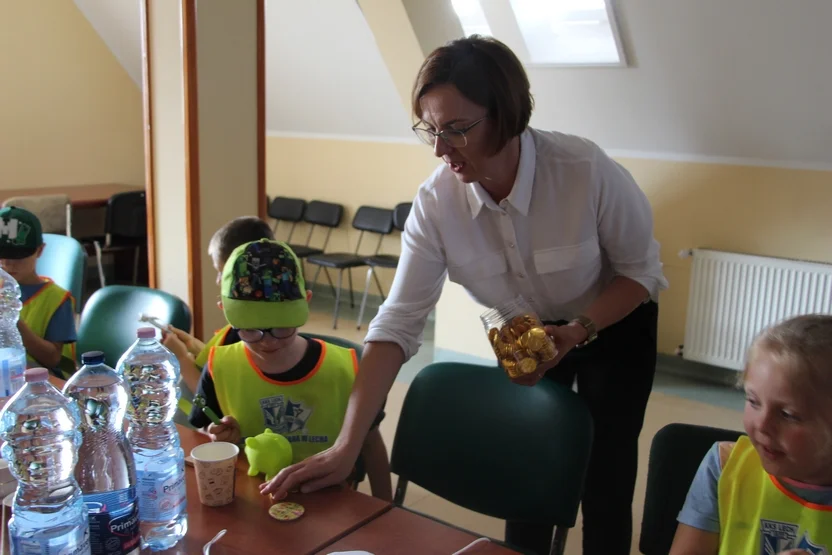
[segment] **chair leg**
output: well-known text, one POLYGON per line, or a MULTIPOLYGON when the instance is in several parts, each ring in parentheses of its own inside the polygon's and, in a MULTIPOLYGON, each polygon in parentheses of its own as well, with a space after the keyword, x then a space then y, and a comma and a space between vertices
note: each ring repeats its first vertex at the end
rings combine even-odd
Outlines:
POLYGON ((338 276, 338 287, 337 292, 335 296, 335 303, 333 319, 333 329, 337 329, 337 323, 340 304, 340 299, 342 282, 343 274, 343 269, 340 269, 338 276))
POLYGON ((373 268, 370 269, 373 270, 372 274, 374 278, 380 294, 382 298, 382 303, 386 300, 382 286, 378 277, 373 268))
POLYGON ((569 529, 565 526, 556 526, 554 535, 550 551, 550 555, 563 555, 566 546, 567 536, 569 529))
POLYGON ((350 304, 351 308, 355 308, 353 289, 352 274, 352 270, 351 268, 347 268, 346 270, 348 274, 349 289, 350 297, 350 304))
POLYGON ((318 266, 315 274, 311 283, 307 282, 307 288, 311 291, 315 283, 316 284, 317 284, 317 280, 321 271, 323 267, 322 266, 318 266))
POLYGON ((328 268, 324 268, 324 272, 328 282, 330 286, 333 297, 337 296, 336 295, 335 287, 334 286, 328 271, 328 268))
POLYGON ((373 268, 369 266, 367 273, 364 290, 358 316, 357 323, 357 329, 360 330, 366 305, 371 280, 371 276, 373 272, 373 268))
POLYGON ((105 278, 103 268, 103 257, 100 243, 97 240, 93 243, 96 254, 97 266, 100 281, 100 285, 102 288, 106 286, 105 278))

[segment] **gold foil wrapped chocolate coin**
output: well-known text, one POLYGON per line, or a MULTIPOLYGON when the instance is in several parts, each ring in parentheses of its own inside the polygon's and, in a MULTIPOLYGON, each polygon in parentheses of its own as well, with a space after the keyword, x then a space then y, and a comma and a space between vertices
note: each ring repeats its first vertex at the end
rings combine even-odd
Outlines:
POLYGON ((555 358, 557 352, 551 339, 546 333, 540 320, 535 316, 527 314, 514 317, 499 328, 493 327, 488 330, 488 337, 500 364, 510 377, 514 378, 534 373, 537 369, 539 363, 549 361, 555 358))

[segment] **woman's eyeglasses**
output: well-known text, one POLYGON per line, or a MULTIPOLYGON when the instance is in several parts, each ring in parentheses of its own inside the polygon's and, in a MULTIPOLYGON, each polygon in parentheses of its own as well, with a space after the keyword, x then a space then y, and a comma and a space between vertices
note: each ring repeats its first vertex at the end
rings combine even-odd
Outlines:
POLYGON ((447 145, 453 148, 462 148, 468 145, 466 133, 488 117, 486 115, 465 128, 461 129, 448 129, 437 132, 424 128, 413 126, 412 129, 418 138, 427 145, 433 147, 437 137, 441 138, 447 145))
POLYGON ((295 328, 269 328, 265 329, 238 329, 236 330, 241 340, 247 343, 255 343, 261 341, 267 333, 276 339, 286 339, 291 337, 295 334, 296 330, 295 328))

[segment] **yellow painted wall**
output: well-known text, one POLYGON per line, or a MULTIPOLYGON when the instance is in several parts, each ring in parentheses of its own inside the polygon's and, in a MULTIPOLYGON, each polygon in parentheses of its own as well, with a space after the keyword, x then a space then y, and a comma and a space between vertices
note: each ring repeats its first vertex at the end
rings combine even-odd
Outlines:
MULTIPOLYGON (((647 194, 653 206, 656 235, 662 246, 662 258, 671 287, 661 296, 659 349, 669 354, 683 341, 689 283, 690 259, 680 259, 676 254, 684 248, 705 247, 764 255, 805 259, 832 263, 832 218, 828 217, 832 201, 832 172, 635 159, 621 159, 647 194)), ((270 137, 267 142, 267 183, 270 196, 283 195, 340 202, 349 208, 341 229, 333 235, 331 249, 348 249, 354 246, 358 234, 347 228, 356 207, 364 203, 389 207, 412 198, 420 184, 437 165, 429 149, 419 145, 270 137)), ((447 287, 437 309, 437 346, 483 357, 491 357, 487 343, 481 340, 480 310, 459 287, 447 287), (454 330, 453 336, 441 332, 446 328, 454 330)), ((398 252, 398 235, 385 241, 383 249, 398 252)), ((354 272, 356 290, 363 288, 363 271, 354 272)), ((389 287, 389 272, 383 281, 389 287)))
MULTIPOLYGON (((271 199, 278 195, 333 202, 344 205, 345 211, 340 229, 334 231, 327 250, 353 252, 358 242, 359 232, 351 228, 351 222, 357 208, 363 204, 393 209, 397 203, 412 201, 420 184, 435 169, 437 162, 429 148, 416 144, 268 137, 266 149, 267 193, 271 199)), ((398 253, 400 249, 400 234, 396 231, 382 241, 382 253, 398 253)), ((355 291, 363 291, 365 270, 353 270, 354 287, 355 291)), ((378 239, 367 236, 360 252, 370 254, 375 248, 378 239)), ((292 239, 293 243, 305 241, 309 228, 299 225, 292 239)), ((386 293, 392 280, 392 271, 381 269, 379 275, 386 293)), ((312 246, 320 246, 325 238, 325 231, 318 231, 313 235, 312 246)), ((288 224, 277 229, 279 238, 285 240, 289 229, 288 224)), ((308 280, 314 276, 315 267, 310 267, 308 280)), ((345 273, 343 287, 347 287, 347 277, 345 273)), ((373 285, 370 294, 378 294, 373 285)))
POLYGON ((143 185, 144 169, 141 96, 139 87, 128 75, 73 2, 66 0, 59 1, 3 0, 0 5, 0 189, 113 182, 143 185))

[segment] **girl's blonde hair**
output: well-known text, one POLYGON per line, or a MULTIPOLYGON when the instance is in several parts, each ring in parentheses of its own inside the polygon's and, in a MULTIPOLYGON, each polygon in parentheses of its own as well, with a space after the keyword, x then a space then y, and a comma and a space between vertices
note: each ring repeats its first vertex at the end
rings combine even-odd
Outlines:
POLYGON ((774 358, 788 374, 790 380, 803 391, 816 393, 828 398, 832 395, 832 316, 828 315, 815 314, 794 317, 764 330, 755 340, 749 350, 746 366, 740 377, 740 386, 744 384, 749 366, 758 356, 765 354, 774 358))

